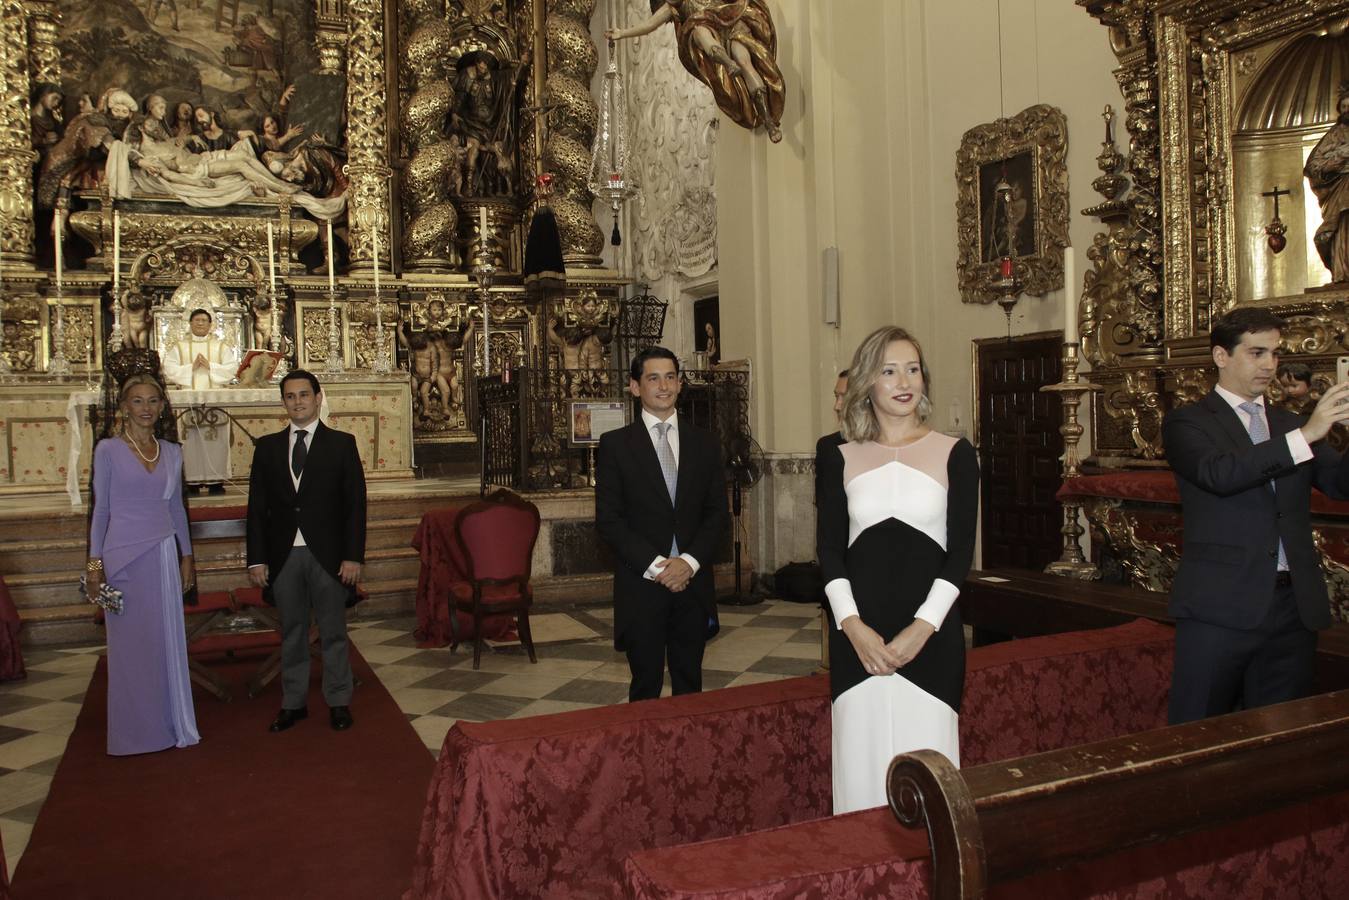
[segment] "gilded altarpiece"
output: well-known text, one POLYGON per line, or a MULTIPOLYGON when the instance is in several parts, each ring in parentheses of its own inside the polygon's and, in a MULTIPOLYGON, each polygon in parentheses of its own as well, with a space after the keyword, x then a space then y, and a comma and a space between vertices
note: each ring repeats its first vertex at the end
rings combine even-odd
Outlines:
MULTIPOLYGON (((151 323, 172 286, 150 275, 164 254, 196 253, 200 265, 181 274, 217 280, 241 310, 241 350, 267 347, 322 373, 336 352, 343 370, 323 375, 328 383, 401 380, 409 396, 412 441, 474 441, 472 382, 476 375, 549 357, 560 371, 568 342, 595 341, 593 331, 552 343, 548 321, 585 290, 612 305, 621 281, 599 269, 556 298, 527 297, 521 283, 524 235, 535 207, 533 176, 545 170, 555 175, 552 200, 569 267, 595 267, 603 244, 585 178, 597 115, 589 87, 598 58, 588 30, 595 0, 241 0, 237 3, 122 3, 111 0, 0 0, 4 104, 0 108, 0 266, 3 270, 3 356, 20 380, 73 388, 98 380, 105 352, 157 343, 151 323), (58 215, 65 224, 64 347, 72 376, 53 376, 55 289, 52 226, 58 215), (484 253, 498 269, 485 305, 472 269, 484 253), (381 335, 395 372, 375 379, 381 335)), ((397 465, 410 465, 409 440, 397 465)))
MULTIPOLYGON (((1216 379, 1207 338, 1212 320, 1237 305, 1266 306, 1285 318, 1284 359, 1308 364, 1316 388, 1334 381, 1336 355, 1349 352, 1349 281, 1337 281, 1312 238, 1322 226, 1322 207, 1304 168, 1318 143, 1340 121, 1338 104, 1349 79, 1349 40, 1343 27, 1349 3, 1331 0, 1169 2, 1165 0, 1078 0, 1078 4, 1107 28, 1123 99, 1124 151, 1116 147, 1109 110, 1096 187, 1105 200, 1084 211, 1106 225, 1087 254, 1094 265, 1085 277, 1078 308, 1084 355, 1092 366, 1091 379, 1105 388, 1094 399, 1094 462, 1110 470, 1164 467, 1160 427, 1166 411, 1204 396, 1216 379)), ((1166 588, 1177 557, 1156 527, 1122 515, 1118 503, 1095 501, 1087 506, 1094 529, 1137 582, 1156 588, 1166 588)), ((1338 582, 1344 567, 1327 556, 1325 569, 1338 582)), ((1286 401, 1277 383, 1270 389, 1271 402, 1286 401)), ((1317 530, 1323 550, 1335 543, 1317 530)))

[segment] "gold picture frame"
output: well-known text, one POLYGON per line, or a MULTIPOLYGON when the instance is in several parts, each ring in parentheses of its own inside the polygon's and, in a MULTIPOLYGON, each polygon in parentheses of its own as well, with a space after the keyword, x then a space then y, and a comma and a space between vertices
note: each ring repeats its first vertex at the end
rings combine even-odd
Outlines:
POLYGON ((956 163, 957 199, 958 282, 963 302, 987 304, 999 297, 989 286, 997 279, 1001 255, 1010 254, 1024 294, 1038 296, 1063 287, 1063 250, 1068 244, 1067 118, 1061 110, 1041 103, 1010 117, 974 127, 963 135, 956 163), (995 220, 994 184, 1004 178, 1008 181, 1022 213, 1011 228, 995 220))

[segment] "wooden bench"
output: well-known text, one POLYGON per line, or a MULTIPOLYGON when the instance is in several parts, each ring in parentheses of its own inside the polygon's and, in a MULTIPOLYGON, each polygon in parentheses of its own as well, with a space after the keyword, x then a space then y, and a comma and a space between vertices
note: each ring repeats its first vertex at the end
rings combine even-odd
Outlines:
MULTIPOLYGON (((1004 570, 971 571, 958 600, 963 622, 976 630, 976 645, 986 643, 989 637, 1024 637, 1115 626, 1141 617, 1172 625, 1175 621, 1167 614, 1168 594, 1138 588, 1072 579, 1032 571, 1004 570)), ((1337 623, 1319 633, 1317 669, 1318 690, 1326 691, 1349 688, 1349 624, 1337 623)))
MULTIPOLYGON (((1339 803, 1349 786, 1349 690, 1293 702, 958 771, 941 754, 928 750, 896 757, 888 771, 890 806, 902 824, 928 830, 933 870, 932 897, 947 900, 983 897, 991 885, 1088 859, 1118 854, 1130 847, 1168 842, 1209 826, 1266 813, 1302 801, 1339 803)), ((1300 883, 1285 885, 1290 896, 1327 896, 1336 876, 1313 863, 1300 867, 1284 857, 1283 864, 1300 883)))

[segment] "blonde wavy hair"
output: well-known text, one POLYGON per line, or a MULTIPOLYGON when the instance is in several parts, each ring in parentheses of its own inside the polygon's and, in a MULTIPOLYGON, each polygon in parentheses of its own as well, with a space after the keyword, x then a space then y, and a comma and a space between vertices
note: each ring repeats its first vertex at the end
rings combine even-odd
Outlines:
POLYGON ((163 385, 159 381, 154 375, 143 372, 129 375, 119 386, 118 401, 119 405, 124 402, 131 388, 143 384, 147 384, 153 386, 159 394, 162 401, 167 400, 163 385))
POLYGON ((905 341, 911 343, 917 351, 923 383, 923 392, 917 407, 918 420, 925 423, 931 414, 932 406, 928 393, 930 389, 930 374, 921 345, 909 332, 899 326, 885 326, 873 332, 859 345, 848 368, 849 378, 841 420, 841 432, 844 439, 849 442, 872 441, 879 437, 880 428, 870 400, 871 390, 878 379, 885 360, 886 349, 892 341, 905 341))

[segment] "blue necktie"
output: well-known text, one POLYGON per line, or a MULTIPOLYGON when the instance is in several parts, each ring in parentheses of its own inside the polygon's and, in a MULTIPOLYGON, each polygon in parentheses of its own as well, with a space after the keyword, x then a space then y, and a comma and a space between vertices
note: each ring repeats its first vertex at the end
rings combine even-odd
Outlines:
MULTIPOLYGON (((672 425, 668 422, 660 422, 654 426, 657 432, 657 437, 655 445, 658 459, 672 505, 675 503, 677 484, 677 466, 672 447, 669 441, 668 433, 672 425)), ((678 556, 677 541, 672 537, 670 557, 678 556)))
MULTIPOLYGON (((1253 444, 1259 444, 1269 440, 1270 436, 1262 405, 1253 401, 1240 403, 1239 407, 1249 415, 1248 431, 1253 444)), ((1282 571, 1288 571, 1288 565, 1281 540, 1278 547, 1278 569, 1282 571)), ((1270 480, 1270 490, 1276 491, 1274 482, 1270 480)))

